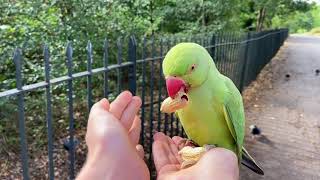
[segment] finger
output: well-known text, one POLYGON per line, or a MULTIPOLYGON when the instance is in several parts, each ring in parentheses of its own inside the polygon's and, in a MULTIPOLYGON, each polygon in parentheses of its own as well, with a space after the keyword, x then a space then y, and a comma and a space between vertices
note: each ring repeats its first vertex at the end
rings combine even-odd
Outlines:
POLYGON ((159 173, 160 169, 166 165, 170 164, 170 161, 167 155, 169 151, 168 147, 168 146, 163 145, 166 143, 166 136, 162 133, 156 133, 154 136, 154 142, 152 146, 153 156, 155 166, 158 173, 159 173))
POLYGON ((110 105, 110 112, 118 119, 120 119, 122 115, 123 112, 129 103, 130 103, 132 99, 132 95, 129 91, 125 91, 118 95, 118 96, 110 105))
MULTIPOLYGON (((160 169, 166 165, 176 165, 180 163, 173 152, 171 144, 172 146, 176 148, 173 142, 172 140, 169 140, 170 138, 162 133, 156 133, 154 136, 153 152, 154 162, 158 173, 160 169)), ((176 149, 176 153, 177 153, 177 149, 176 149)))
POLYGON ((138 153, 139 156, 143 159, 144 159, 144 150, 142 145, 138 144, 137 146, 136 144, 136 149, 138 153))
POLYGON ((101 107, 105 110, 109 111, 110 107, 109 101, 105 98, 101 99, 99 102, 101 107))
POLYGON ((133 122, 131 129, 129 131, 129 136, 131 141, 134 145, 137 144, 138 144, 140 136, 141 126, 141 119, 136 115, 133 122))
POLYGON ((163 134, 163 137, 161 134, 161 137, 160 137, 163 142, 164 149, 167 151, 166 153, 170 162, 170 164, 175 164, 179 163, 176 157, 177 154, 178 156, 178 151, 176 146, 170 137, 167 136, 163 134))
POLYGON ((154 141, 165 141, 166 139, 166 135, 164 133, 160 132, 156 132, 153 137, 154 139, 154 141))
POLYGON ((171 152, 171 154, 175 157, 168 157, 172 160, 170 161, 175 164, 183 162, 182 161, 181 157, 178 153, 179 150, 178 147, 170 137, 167 137, 168 139, 169 144, 171 152))
POLYGON ((102 99, 96 103, 92 106, 91 111, 102 110, 110 111, 109 110, 110 106, 109 101, 105 98, 102 99))
POLYGON ((178 148, 178 150, 181 150, 185 145, 186 139, 178 136, 174 136, 172 139, 174 143, 175 143, 178 148))
POLYGON ((171 164, 175 164, 179 163, 179 162, 176 157, 178 155, 178 151, 176 146, 173 142, 170 137, 166 136, 166 142, 165 146, 168 146, 168 157, 170 161, 171 164))
POLYGON ((132 125, 136 115, 140 108, 141 104, 141 99, 139 97, 135 96, 133 96, 131 101, 124 110, 120 119, 121 122, 125 128, 125 129, 129 130, 130 129, 132 125))

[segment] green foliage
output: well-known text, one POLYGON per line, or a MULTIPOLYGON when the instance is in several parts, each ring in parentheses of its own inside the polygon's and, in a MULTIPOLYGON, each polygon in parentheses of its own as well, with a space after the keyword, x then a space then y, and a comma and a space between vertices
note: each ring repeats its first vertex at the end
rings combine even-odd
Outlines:
POLYGON ((294 6, 296 9, 293 11, 288 11, 282 10, 287 13, 285 14, 280 14, 273 17, 272 22, 272 27, 276 28, 285 26, 286 27, 290 28, 290 32, 293 33, 305 33, 311 30, 312 28, 320 26, 320 6, 318 6, 314 4, 312 4, 307 7, 301 4, 299 5, 301 6, 294 6))
POLYGON ((320 27, 316 27, 318 28, 313 28, 310 32, 310 34, 320 36, 320 27))
MULTIPOLYGON (((276 27, 285 27, 288 23, 283 24, 279 23, 279 21, 283 22, 287 20, 289 16, 291 16, 296 13, 304 13, 310 11, 316 4, 311 4, 305 1, 299 0, 262 0, 258 1, 252 0, 242 1, 243 6, 241 8, 241 13, 240 17, 243 24, 243 28, 247 28, 250 30, 255 30, 259 31, 265 29, 276 27)), ((300 21, 300 19, 296 21, 300 21)))
POLYGON ((186 33, 211 32, 216 32, 223 29, 238 30, 241 28, 237 20, 237 14, 239 13, 240 1, 236 0, 218 0, 214 1, 204 0, 194 0, 196 1, 182 0, 179 1, 175 0, 171 0, 164 6, 163 17, 164 15, 164 20, 162 24, 163 31, 171 33, 186 33))
POLYGON ((311 12, 313 19, 313 27, 320 27, 320 5, 316 6, 314 6, 311 11, 311 12))
POLYGON ((280 19, 277 15, 273 20, 273 25, 276 27, 285 26, 290 28, 290 32, 304 33, 312 29, 313 25, 313 20, 312 16, 310 12, 304 13, 298 12, 294 12, 296 13, 292 13, 287 19, 280 19))

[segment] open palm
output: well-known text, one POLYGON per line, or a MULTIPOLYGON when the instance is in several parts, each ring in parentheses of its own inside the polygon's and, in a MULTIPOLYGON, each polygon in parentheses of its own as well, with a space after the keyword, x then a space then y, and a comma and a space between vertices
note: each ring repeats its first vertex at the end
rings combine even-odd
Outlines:
POLYGON ((167 136, 162 133, 156 133, 154 136, 153 152, 153 156, 155 165, 157 171, 158 179, 218 179, 233 180, 238 179, 239 175, 239 170, 236 155, 232 152, 228 150, 221 148, 215 148, 211 150, 204 154, 202 158, 194 166, 184 169, 180 169, 181 163, 182 160, 178 154, 178 151, 184 147, 185 140, 183 138, 176 136, 172 138, 167 136))

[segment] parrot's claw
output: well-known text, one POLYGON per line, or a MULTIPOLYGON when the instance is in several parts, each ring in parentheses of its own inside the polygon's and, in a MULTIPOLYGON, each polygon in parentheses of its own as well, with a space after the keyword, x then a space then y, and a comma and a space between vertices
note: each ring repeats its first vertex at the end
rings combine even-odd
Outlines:
POLYGON ((185 143, 185 146, 198 147, 199 147, 199 145, 193 141, 188 139, 187 139, 185 143))
POLYGON ((205 145, 202 147, 198 147, 186 146, 179 151, 178 154, 181 155, 182 160, 181 169, 183 169, 189 167, 193 165, 197 162, 198 162, 200 158, 201 158, 203 154, 211 149, 217 147, 214 145, 205 145))
POLYGON ((193 141, 189 139, 184 139, 178 144, 181 145, 183 144, 184 148, 186 146, 196 147, 198 147, 200 146, 193 141))
POLYGON ((218 146, 214 145, 205 144, 204 147, 206 151, 208 151, 212 149, 217 147, 218 146))

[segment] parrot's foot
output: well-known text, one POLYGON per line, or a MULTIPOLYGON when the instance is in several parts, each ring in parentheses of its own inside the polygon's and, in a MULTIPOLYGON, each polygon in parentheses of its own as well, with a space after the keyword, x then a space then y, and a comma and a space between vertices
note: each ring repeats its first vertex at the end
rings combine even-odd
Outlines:
POLYGON ((205 152, 209 151, 211 149, 217 147, 214 145, 205 145, 202 147, 196 147, 186 146, 179 151, 178 154, 181 155, 182 161, 181 167, 179 168, 183 169, 191 166, 195 164, 196 164, 205 152))
POLYGON ((217 147, 218 146, 214 145, 205 144, 204 147, 206 151, 208 151, 212 149, 217 147))

